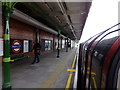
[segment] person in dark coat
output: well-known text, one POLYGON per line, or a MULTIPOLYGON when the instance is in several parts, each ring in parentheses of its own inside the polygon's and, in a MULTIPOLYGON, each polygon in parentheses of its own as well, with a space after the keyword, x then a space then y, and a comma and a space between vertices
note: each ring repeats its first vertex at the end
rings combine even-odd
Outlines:
POLYGON ((32 63, 32 64, 37 63, 41 60, 39 60, 40 51, 41 47, 39 43, 35 43, 34 48, 33 46, 34 54, 34 59, 32 63))

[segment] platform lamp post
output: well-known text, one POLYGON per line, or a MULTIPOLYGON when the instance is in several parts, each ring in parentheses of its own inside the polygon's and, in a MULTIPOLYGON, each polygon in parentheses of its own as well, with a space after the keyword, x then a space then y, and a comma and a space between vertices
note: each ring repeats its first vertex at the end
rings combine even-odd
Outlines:
POLYGON ((4 19, 4 33, 3 37, 4 41, 4 49, 3 64, 3 79, 2 90, 10 90, 11 88, 10 73, 10 31, 9 26, 10 20, 10 16, 13 11, 14 5, 15 7, 16 2, 2 2, 2 8, 3 6, 2 11, 4 19))
POLYGON ((61 57, 60 56, 59 53, 60 55, 60 36, 61 30, 58 30, 58 41, 57 54, 57 58, 61 57))

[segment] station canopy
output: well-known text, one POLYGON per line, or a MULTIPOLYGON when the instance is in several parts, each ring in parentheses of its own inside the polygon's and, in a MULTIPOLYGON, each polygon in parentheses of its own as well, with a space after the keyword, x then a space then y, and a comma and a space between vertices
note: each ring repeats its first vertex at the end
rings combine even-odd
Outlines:
POLYGON ((61 30, 61 34, 62 34, 67 37, 68 37, 73 40, 79 40, 82 34, 83 29, 88 15, 91 4, 91 2, 23 2, 25 3, 19 2, 21 3, 17 3, 15 7, 18 10, 28 15, 38 21, 51 28, 56 31, 61 30))

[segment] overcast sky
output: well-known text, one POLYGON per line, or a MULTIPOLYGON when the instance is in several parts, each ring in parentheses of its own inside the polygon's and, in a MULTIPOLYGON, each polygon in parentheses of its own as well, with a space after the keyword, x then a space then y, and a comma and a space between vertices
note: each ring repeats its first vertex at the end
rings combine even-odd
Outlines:
POLYGON ((86 22, 85 27, 84 27, 82 36, 80 42, 82 42, 88 39, 92 36, 93 36, 98 33, 109 28, 110 27, 118 23, 118 3, 120 0, 93 0, 91 8, 86 22))

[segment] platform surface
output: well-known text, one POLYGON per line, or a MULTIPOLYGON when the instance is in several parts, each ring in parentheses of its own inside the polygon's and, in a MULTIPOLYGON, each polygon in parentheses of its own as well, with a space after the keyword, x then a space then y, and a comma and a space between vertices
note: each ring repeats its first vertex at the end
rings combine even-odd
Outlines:
POLYGON ((66 70, 70 68, 71 68, 74 58, 77 48, 73 48, 75 49, 72 49, 67 52, 65 50, 61 50, 60 54, 60 58, 56 58, 56 52, 54 52, 41 56, 40 57, 40 62, 33 65, 31 65, 32 59, 33 61, 33 57, 31 58, 26 59, 16 62, 12 64, 11 65, 11 74, 12 88, 43 88, 65 88, 69 74, 71 73, 66 70))

